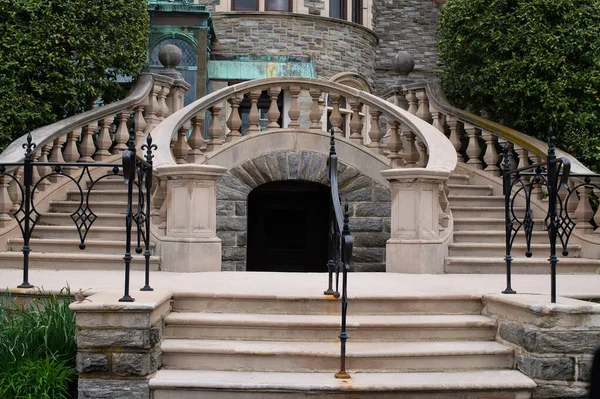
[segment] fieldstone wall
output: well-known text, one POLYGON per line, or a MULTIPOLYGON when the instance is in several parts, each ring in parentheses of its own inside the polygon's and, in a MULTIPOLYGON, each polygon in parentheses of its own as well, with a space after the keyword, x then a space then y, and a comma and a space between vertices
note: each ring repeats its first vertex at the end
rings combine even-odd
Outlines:
POLYGON ((398 51, 406 51, 414 57, 415 63, 414 73, 410 76, 417 75, 423 77, 434 74, 439 70, 437 57, 436 32, 439 25, 439 9, 431 0, 373 0, 373 29, 381 39, 376 51, 376 75, 375 87, 376 93, 380 93, 393 82, 397 76, 391 69, 391 61, 398 51))
POLYGON ((515 349, 516 368, 534 380, 538 386, 531 397, 535 399, 558 398, 568 398, 587 399, 591 374, 591 366, 595 350, 600 347, 600 327, 597 323, 597 316, 600 312, 600 305, 564 298, 558 298, 559 304, 543 303, 548 297, 528 295, 504 295, 511 298, 503 298, 498 295, 487 297, 486 313, 496 317, 498 321, 498 341, 515 349), (539 298, 537 303, 532 302, 531 297, 539 298))
POLYGON ((77 351, 76 366, 79 374, 78 387, 78 399, 148 399, 150 395, 148 379, 157 371, 161 364, 160 344, 163 333, 163 317, 170 309, 170 293, 142 292, 137 291, 135 304, 129 308, 127 303, 120 303, 116 294, 97 294, 90 297, 92 302, 75 303, 70 306, 76 314, 77 328, 76 333, 77 351))
POLYGON ((363 75, 370 84, 374 83, 375 50, 378 38, 372 31, 359 25, 335 19, 301 14, 278 13, 234 12, 212 14, 217 39, 212 45, 211 56, 248 55, 256 56, 271 55, 310 56, 314 64, 316 77, 326 79, 340 72, 353 72, 363 75))
MULTIPOLYGON (((308 152, 281 152, 267 154, 247 161, 231 169, 218 181, 217 202, 217 235, 222 239, 222 271, 246 271, 247 220, 247 198, 252 189, 268 182, 284 180, 302 180, 327 184, 326 169, 327 158, 320 154, 308 152)), ((354 239, 352 271, 385 271, 385 250, 386 242, 390 237, 391 200, 389 190, 352 167, 340 162, 338 170, 339 187, 342 201, 348 200, 350 207, 350 229, 354 239)))

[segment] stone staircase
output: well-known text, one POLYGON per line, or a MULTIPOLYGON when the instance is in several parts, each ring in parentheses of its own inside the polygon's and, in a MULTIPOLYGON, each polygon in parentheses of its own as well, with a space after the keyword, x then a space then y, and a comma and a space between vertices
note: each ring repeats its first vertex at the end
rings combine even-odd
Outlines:
MULTIPOLYGON (((127 189, 121 177, 112 177, 98 181, 90 192, 90 209, 98 216, 86 237, 84 250, 79 249, 79 233, 70 215, 79 207, 80 195, 78 190, 69 189, 63 199, 50 201, 48 212, 40 212, 40 218, 33 231, 30 243, 30 268, 35 269, 55 269, 66 270, 73 269, 122 270, 124 265, 123 258, 125 250, 125 215, 127 203, 127 189)), ((22 248, 24 239, 20 236, 8 239, 6 252, 0 252, 0 268, 10 268, 21 269, 23 264, 22 248)), ((135 253, 136 237, 132 234, 132 269, 143 270, 145 263, 144 257, 135 253)), ((150 258, 152 270, 159 270, 160 259, 157 255, 150 258)), ((155 245, 151 244, 151 250, 155 245)))
MULTIPOLYGON (((450 205, 454 218, 454 242, 449 245, 449 255, 445 260, 445 273, 489 273, 500 274, 505 273, 505 232, 504 199, 500 188, 491 184, 476 184, 463 168, 452 175, 449 184, 450 193, 449 197, 450 205)), ((544 229, 543 216, 533 208, 533 214, 535 223, 531 247, 533 255, 530 259, 525 257, 526 247, 525 235, 521 228, 512 247, 513 262, 512 267, 513 272, 519 274, 549 274, 550 268, 548 261, 550 250, 547 233, 544 229)), ((558 273, 571 274, 597 273, 600 268, 600 260, 580 258, 581 245, 569 244, 567 258, 560 255, 560 248, 556 248, 559 254, 558 273)), ((524 207, 517 206, 515 210, 524 212, 524 207)))
POLYGON ((333 375, 339 368, 339 301, 324 297, 278 297, 255 294, 220 296, 190 293, 174 295, 173 310, 165 319, 164 338, 161 345, 163 368, 149 381, 153 399, 224 398, 388 398, 529 398, 535 383, 513 368, 514 362, 513 350, 494 341, 496 333, 496 322, 481 315, 481 300, 472 296, 445 298, 353 298, 349 307, 347 369, 353 377, 349 380, 336 380, 333 375))

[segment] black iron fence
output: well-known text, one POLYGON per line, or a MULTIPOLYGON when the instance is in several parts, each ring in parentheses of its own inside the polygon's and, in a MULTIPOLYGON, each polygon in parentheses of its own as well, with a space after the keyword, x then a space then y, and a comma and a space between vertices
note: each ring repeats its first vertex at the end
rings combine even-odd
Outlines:
MULTIPOLYGON (((517 293, 512 287, 511 276, 511 270, 513 259, 511 251, 518 232, 523 231, 526 243, 525 257, 532 257, 531 243, 535 225, 540 222, 534 219, 531 202, 536 193, 541 193, 547 204, 543 221, 543 229, 548 233, 550 274, 551 284, 551 302, 556 303, 556 283, 557 265, 559 261, 557 254, 557 243, 562 249, 562 255, 567 257, 569 240, 578 222, 574 215, 573 204, 580 200, 587 202, 588 198, 579 194, 586 189, 600 190, 600 175, 592 174, 570 174, 571 165, 569 159, 563 157, 558 158, 555 153, 555 138, 551 136, 548 140, 548 150, 546 162, 515 169, 511 168, 513 155, 506 144, 502 154, 503 164, 503 193, 505 198, 506 254, 505 258, 506 268, 507 286, 503 293, 508 294, 517 293)), ((581 220, 580 223, 588 223, 588 220, 581 220)))
POLYGON ((93 211, 90 196, 99 181, 115 176, 123 177, 127 186, 127 209, 124 219, 126 230, 126 237, 124 261, 125 271, 124 296, 118 301, 127 302, 135 301, 129 293, 131 254, 132 226, 136 225, 136 235, 137 241, 135 251, 139 254, 144 253, 145 261, 145 284, 141 291, 152 291, 149 282, 150 260, 150 190, 152 186, 152 167, 153 152, 157 147, 152 142, 152 138, 149 134, 146 141, 141 148, 145 151, 143 160, 136 155, 134 134, 130 134, 128 149, 123 151, 121 165, 110 163, 35 162, 32 157, 36 146, 30 133, 24 146, 25 157, 23 162, 0 164, 0 175, 16 187, 18 207, 12 215, 18 224, 23 240, 23 281, 18 288, 34 288, 29 281, 30 257, 32 250, 30 243, 34 230, 38 223, 41 215, 36 206, 36 196, 43 187, 60 178, 66 179, 76 188, 78 207, 69 215, 79 234, 79 249, 83 251, 86 247, 85 241, 88 233, 98 218, 97 214, 93 211), (22 181, 13 171, 22 169, 22 181), (107 170, 97 178, 98 173, 94 171, 103 169, 107 170), (137 186, 137 195, 134 195, 134 186, 137 186))
POLYGON ((335 148, 334 128, 331 128, 330 150, 327 167, 327 174, 330 185, 331 194, 330 209, 329 252, 329 257, 327 265, 328 271, 328 287, 324 294, 333 296, 336 298, 340 298, 339 285, 340 268, 342 272, 341 315, 341 323, 340 342, 341 346, 340 369, 335 375, 336 378, 343 379, 349 379, 350 375, 346 372, 346 342, 348 338, 346 327, 348 301, 347 290, 347 274, 350 268, 353 245, 353 238, 350 234, 349 225, 349 213, 348 204, 346 200, 343 216, 338 189, 337 172, 337 156, 335 148), (333 290, 333 276, 335 272, 335 290, 333 290))

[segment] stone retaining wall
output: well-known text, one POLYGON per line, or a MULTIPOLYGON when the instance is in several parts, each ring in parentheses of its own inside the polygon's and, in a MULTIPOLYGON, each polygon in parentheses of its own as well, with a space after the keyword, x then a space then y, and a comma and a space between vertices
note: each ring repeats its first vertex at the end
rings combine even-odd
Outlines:
POLYGON ((377 45, 377 37, 372 31, 357 24, 335 19, 309 15, 284 13, 234 12, 216 13, 212 15, 217 39, 212 45, 211 54, 217 56, 243 55, 258 56, 280 55, 295 56, 310 56, 315 68, 316 77, 327 79, 339 72, 352 72, 360 74, 365 77, 369 84, 373 84, 374 80, 375 49, 377 45))
MULTIPOLYGON (((247 220, 247 195, 255 188, 267 182, 285 180, 302 180, 327 184, 326 171, 327 158, 320 154, 308 152, 282 152, 268 154, 248 160, 230 170, 218 181, 217 204, 217 235, 222 239, 222 271, 246 271, 247 220)), ((390 237, 391 200, 389 190, 352 167, 340 162, 338 169, 339 188, 342 201, 348 200, 350 207, 350 229, 354 239, 352 271, 385 271, 385 252, 386 242, 390 237)))

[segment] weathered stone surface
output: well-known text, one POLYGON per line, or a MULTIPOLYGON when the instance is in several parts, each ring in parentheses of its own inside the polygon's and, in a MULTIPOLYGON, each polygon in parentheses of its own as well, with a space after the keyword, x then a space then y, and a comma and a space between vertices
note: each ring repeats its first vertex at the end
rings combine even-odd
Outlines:
POLYGON ((234 210, 234 202, 217 201, 217 215, 222 216, 233 216, 234 210))
POLYGON ((217 231, 247 231, 247 221, 245 217, 221 217, 217 216, 217 231))
POLYGON ((78 381, 78 399, 148 399, 150 394, 147 380, 140 380, 94 379, 80 378, 78 381))
POLYGON ((528 354, 517 354, 517 366, 520 371, 532 378, 537 378, 547 380, 574 380, 574 358, 562 356, 558 357, 541 357, 528 354))
POLYGON ((357 204, 355 214, 358 217, 391 217, 391 203, 366 203, 364 204, 357 204))
POLYGON ((147 349, 151 347, 150 331, 147 329, 112 329, 108 330, 96 329, 78 329, 76 333, 77 345, 79 349, 115 347, 147 349))
POLYGON ((591 354, 600 344, 600 330, 570 330, 566 331, 546 330, 541 330, 529 325, 519 325, 508 323, 504 323, 500 326, 499 333, 502 338, 519 345, 528 351, 542 353, 576 353, 591 354))
POLYGON ((311 153, 306 152, 302 152, 301 154, 300 173, 299 178, 302 180, 307 180, 312 181, 312 177, 308 173, 311 161, 311 153))
POLYGON ((269 167, 267 163, 267 160, 265 156, 261 156, 253 159, 251 161, 257 171, 260 175, 262 180, 265 182, 270 182, 275 180, 271 174, 269 167))
POLYGON ((357 263, 363 263, 367 262, 374 263, 384 263, 384 259, 385 249, 379 248, 353 248, 352 260, 357 263))
POLYGON ((96 372, 104 372, 108 371, 108 359, 105 353, 101 353, 77 352, 76 364, 77 372, 80 374, 96 372))
POLYGON ((354 239, 354 248, 363 247, 376 248, 374 247, 385 248, 386 242, 390 237, 390 233, 380 232, 357 232, 352 234, 354 239))
POLYGON ((235 232, 225 231, 217 231, 217 235, 221 240, 222 247, 231 247, 236 245, 236 236, 235 232))
POLYGON ((386 267, 384 263, 352 263, 351 266, 351 271, 354 272, 384 272, 386 271, 386 267))
POLYGON ((283 152, 280 152, 276 154, 277 158, 277 159, 279 166, 281 178, 282 180, 286 180, 290 179, 288 163, 287 156, 287 154, 283 152))
POLYGON ((217 200, 232 201, 245 201, 247 198, 247 194, 227 187, 221 186, 217 186, 217 200))
POLYGON ((591 381, 591 373, 593 358, 592 356, 584 356, 577 359, 578 370, 577 381, 584 381, 588 382, 591 381))
POLYGON ((112 358, 112 370, 114 374, 121 376, 146 376, 157 371, 160 364, 160 352, 157 347, 156 349, 148 353, 113 353, 112 358))
POLYGON ((339 186, 343 186, 353 180, 360 176, 360 172, 354 168, 351 167, 347 167, 344 171, 340 173, 338 169, 338 184, 339 186))
POLYGON ((361 202, 371 201, 372 191, 371 187, 367 187, 353 191, 341 196, 341 201, 357 202, 361 202))
POLYGON ((377 183, 374 184, 373 195, 373 201, 380 202, 390 202, 391 200, 391 195, 389 189, 386 188, 377 183))
POLYGON ((237 246, 241 247, 245 247, 247 244, 247 233, 243 232, 244 233, 240 232, 241 233, 237 233, 237 246))
POLYGON ((228 173, 225 173, 219 180, 217 185, 222 186, 239 191, 247 195, 251 190, 251 188, 242 183, 242 182, 228 173))
POLYGON ((243 183, 243 184, 252 189, 258 186, 259 185, 248 173, 242 166, 239 166, 234 168, 230 169, 229 173, 235 177, 243 183))
POLYGON ((349 221, 349 227, 351 232, 381 232, 382 228, 383 222, 381 218, 351 218, 349 221))
POLYGON ((528 325, 520 325, 509 323, 502 323, 499 327, 499 336, 503 339, 516 344, 528 351, 534 351, 536 343, 536 328, 528 325))
POLYGON ((264 155, 264 158, 270 174, 272 178, 272 181, 277 181, 282 180, 280 167, 279 166, 279 162, 277 158, 276 154, 272 153, 264 155))
POLYGON ((540 380, 534 380, 539 386, 533 391, 532 399, 588 399, 588 389, 587 384, 579 383, 553 383, 551 384, 546 381, 540 380))
POLYGON ((235 247, 227 247, 222 249, 222 260, 225 261, 244 261, 246 258, 246 250, 245 248, 235 247))
POLYGON ((371 187, 372 179, 364 175, 360 175, 359 177, 350 181, 346 184, 342 186, 340 183, 340 196, 366 187, 371 187))
POLYGON ((300 155, 299 153, 294 152, 292 153, 288 153, 289 174, 289 178, 292 179, 298 179, 299 175, 299 171, 300 155))
POLYGON ((247 202, 236 202, 235 205, 235 215, 238 216, 246 216, 247 202))
POLYGON ((236 271, 236 262, 232 262, 222 261, 221 266, 221 270, 224 271, 236 271))
POLYGON ((384 218, 384 230, 382 231, 390 233, 391 231, 391 218, 384 218))
POLYGON ((325 174, 326 164, 326 158, 319 154, 313 154, 313 156, 308 170, 306 175, 310 176, 309 180, 317 182, 322 182, 324 177, 326 178, 325 174))
POLYGON ((236 262, 236 271, 246 271, 246 263, 244 262, 236 262))
POLYGON ((269 178, 267 176, 263 176, 262 172, 258 169, 252 160, 249 160, 240 165, 240 168, 244 170, 256 183, 259 186, 269 181, 269 178))

